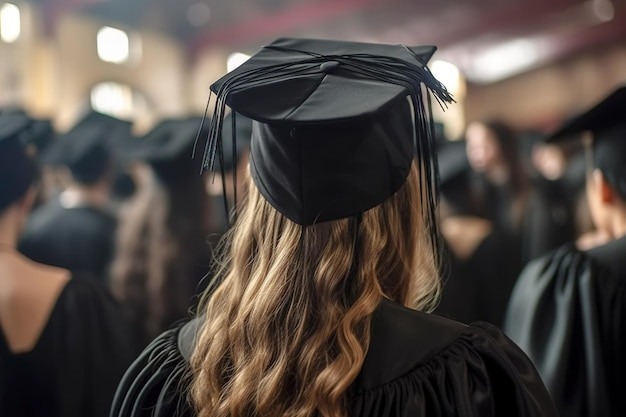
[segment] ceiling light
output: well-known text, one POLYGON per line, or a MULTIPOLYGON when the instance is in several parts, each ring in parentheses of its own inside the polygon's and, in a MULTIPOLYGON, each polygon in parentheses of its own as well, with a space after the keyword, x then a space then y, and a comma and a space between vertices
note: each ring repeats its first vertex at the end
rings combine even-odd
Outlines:
POLYGON ((16 5, 9 3, 5 3, 0 9, 0 37, 4 42, 9 43, 15 42, 19 37, 21 33, 21 25, 20 10, 16 5))
POLYGON ((522 38, 500 44, 482 51, 476 52, 466 70, 467 78, 479 82, 495 82, 519 73, 531 67, 538 62, 542 54, 539 43, 534 40, 522 38))

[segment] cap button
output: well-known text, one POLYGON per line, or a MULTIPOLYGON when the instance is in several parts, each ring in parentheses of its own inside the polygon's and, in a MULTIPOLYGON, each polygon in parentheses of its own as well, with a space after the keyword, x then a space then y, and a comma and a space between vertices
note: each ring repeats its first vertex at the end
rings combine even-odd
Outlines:
POLYGON ((321 71, 326 73, 330 73, 336 68, 340 65, 340 63, 336 61, 328 61, 326 62, 325 62, 320 65, 320 69, 321 71))

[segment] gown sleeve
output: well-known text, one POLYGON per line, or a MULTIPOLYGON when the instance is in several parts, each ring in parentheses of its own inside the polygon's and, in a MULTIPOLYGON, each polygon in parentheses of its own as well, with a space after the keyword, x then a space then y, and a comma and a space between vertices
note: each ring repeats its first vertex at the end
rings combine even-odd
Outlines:
POLYGON ((186 396, 189 379, 189 367, 178 346, 178 334, 182 325, 165 332, 156 338, 133 363, 127 371, 120 383, 114 398, 110 417, 149 417, 185 417, 194 415, 186 396))
POLYGON ((129 323, 116 302, 110 296, 91 276, 74 275, 56 308, 61 309, 62 320, 54 324, 58 327, 54 343, 59 345, 56 351, 62 352, 56 360, 59 371, 59 384, 57 388, 60 396, 61 415, 68 417, 80 416, 103 417, 108 416, 115 389, 126 369, 139 352, 133 340, 129 323))
POLYGON ((534 367, 526 355, 497 328, 487 323, 476 323, 471 325, 451 344, 401 377, 367 391, 355 393, 350 400, 354 415, 368 417, 453 416, 474 417, 504 416, 513 417, 557 417, 554 405, 534 367))
MULTIPOLYGON (((419 366, 397 379, 363 391, 349 390, 348 399, 351 416, 376 417, 462 416, 557 417, 554 406, 533 366, 525 355, 495 327, 485 323, 470 326, 449 346, 419 366)), ((135 362, 124 377, 115 396, 111 417, 164 416, 193 416, 193 410, 186 396, 189 385, 189 366, 181 353, 177 341, 178 329, 172 329, 158 337, 135 362)))
POLYGON ((626 326, 626 280, 595 263, 586 253, 576 250, 573 245, 565 245, 547 256, 531 262, 521 274, 512 295, 505 322, 504 330, 529 356, 536 365, 562 416, 569 417, 596 416, 623 416, 626 409, 624 374, 626 369, 624 357, 626 326))

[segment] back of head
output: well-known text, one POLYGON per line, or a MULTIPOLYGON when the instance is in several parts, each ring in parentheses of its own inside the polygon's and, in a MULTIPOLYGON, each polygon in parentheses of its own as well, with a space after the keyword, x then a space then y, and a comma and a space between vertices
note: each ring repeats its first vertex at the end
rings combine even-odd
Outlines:
POLYGON ((626 105, 626 85, 617 88, 596 104, 567 122, 547 139, 552 142, 560 142, 577 138, 584 133, 590 133, 592 141, 592 155, 590 168, 596 168, 600 170, 607 181, 624 202, 626 201, 626 122, 623 116, 623 110, 626 105))
POLYGON ((0 116, 0 213, 17 201, 24 195, 34 180, 35 176, 35 171, 33 163, 27 155, 25 148, 21 140, 22 134, 30 128, 31 121, 23 115, 2 113, 0 116))
POLYGON ((345 393, 360 371, 369 341, 369 319, 383 296, 420 309, 430 309, 439 287, 434 248, 436 229, 436 163, 434 159, 434 134, 422 85, 434 91, 442 102, 451 99, 424 66, 434 49, 297 39, 280 39, 253 56, 249 61, 211 86, 218 97, 215 117, 208 142, 207 163, 212 169, 220 147, 221 120, 225 104, 253 120, 250 159, 251 186, 244 203, 236 212, 236 221, 228 236, 217 288, 208 296, 203 314, 212 318, 206 322, 192 360, 194 373, 193 398, 201 416, 286 415, 345 415, 347 408, 345 393))
POLYGON ((86 186, 91 186, 100 182, 113 179, 114 162, 114 151, 118 143, 130 137, 130 123, 96 112, 90 112, 82 118, 67 132, 58 136, 43 152, 40 159, 42 164, 50 166, 67 167, 76 183, 86 186))

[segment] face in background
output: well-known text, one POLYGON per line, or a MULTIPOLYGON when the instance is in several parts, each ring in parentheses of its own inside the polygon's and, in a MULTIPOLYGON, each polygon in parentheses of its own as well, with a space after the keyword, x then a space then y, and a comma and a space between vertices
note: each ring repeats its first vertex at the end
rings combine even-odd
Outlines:
POLYGON ((549 180, 556 180, 562 177, 566 169, 567 163, 567 159, 563 150, 559 146, 551 144, 539 143, 534 145, 532 150, 531 159, 533 166, 543 177, 549 180))
POLYGON ((500 164, 500 150, 498 142, 493 133, 488 127, 480 123, 471 123, 466 130, 466 150, 469 163, 473 170, 480 173, 488 172, 500 164))

